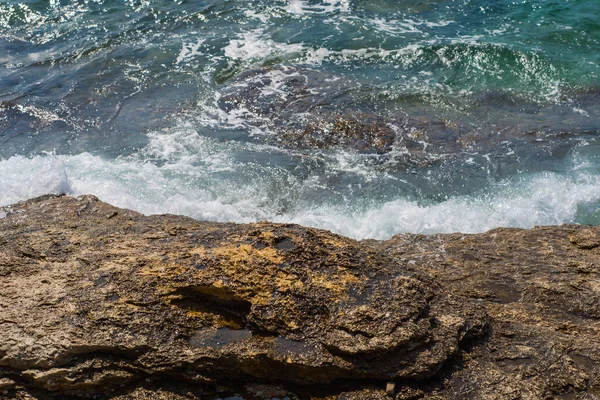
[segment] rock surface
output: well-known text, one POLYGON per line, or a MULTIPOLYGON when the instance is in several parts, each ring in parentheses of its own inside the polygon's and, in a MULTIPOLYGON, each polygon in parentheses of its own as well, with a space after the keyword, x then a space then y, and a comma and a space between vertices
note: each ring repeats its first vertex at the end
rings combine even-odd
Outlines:
POLYGON ((529 229, 497 229, 480 235, 398 235, 387 241, 354 241, 325 231, 292 225, 264 223, 242 225, 201 222, 173 215, 147 216, 111 206, 90 195, 77 198, 48 196, 0 209, 0 398, 199 399, 434 399, 595 398, 600 395, 600 228, 570 225, 529 229))

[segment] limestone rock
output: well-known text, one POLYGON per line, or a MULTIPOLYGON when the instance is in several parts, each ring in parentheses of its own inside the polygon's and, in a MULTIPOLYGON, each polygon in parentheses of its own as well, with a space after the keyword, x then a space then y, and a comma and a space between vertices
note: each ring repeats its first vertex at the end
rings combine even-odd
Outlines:
POLYGON ((446 293, 427 277, 397 265, 393 259, 357 242, 321 230, 264 223, 244 225, 207 223, 176 216, 144 216, 128 210, 118 210, 90 196, 49 198, 13 206, 0 222, 3 290, 0 296, 3 339, 0 343, 0 365, 7 375, 25 387, 61 395, 104 394, 147 378, 180 381, 202 386, 204 391, 219 393, 228 382, 309 385, 326 385, 339 380, 423 380, 436 374, 441 367, 455 356, 467 338, 478 337, 485 332, 486 312, 473 302, 446 293))
POLYGON ((569 225, 525 230, 500 228, 480 235, 398 235, 388 241, 355 241, 321 230, 283 224, 259 223, 246 225, 209 223, 171 215, 147 216, 108 205, 89 195, 77 198, 49 196, 3 208, 0 223, 0 398, 199 399, 239 398, 340 399, 459 399, 552 398, 600 395, 600 264, 600 247, 594 245, 600 228, 569 225))

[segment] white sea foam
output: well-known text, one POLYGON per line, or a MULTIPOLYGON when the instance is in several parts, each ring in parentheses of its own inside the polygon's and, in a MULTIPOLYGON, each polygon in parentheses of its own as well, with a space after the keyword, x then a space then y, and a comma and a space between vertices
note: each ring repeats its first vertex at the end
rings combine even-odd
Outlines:
POLYGON ((404 47, 389 50, 373 47, 368 47, 357 49, 352 49, 332 50, 325 48, 306 48, 302 59, 305 63, 318 65, 324 62, 346 63, 353 62, 363 62, 387 60, 395 62, 399 61, 408 66, 418 60, 423 53, 423 46, 431 42, 422 42, 419 44, 411 44, 404 47))
POLYGON ((590 114, 585 110, 581 108, 577 107, 573 107, 572 109, 573 111, 586 117, 590 117, 590 114))
POLYGON ((266 35, 261 28, 257 30, 249 31, 243 33, 237 38, 230 41, 228 45, 224 47, 224 54, 231 59, 245 61, 252 61, 254 62, 267 59, 278 56, 294 54, 303 52, 304 48, 303 44, 299 43, 293 43, 289 44, 276 42, 266 35))
POLYGON ((205 41, 204 39, 200 39, 193 43, 183 43, 182 48, 175 62, 177 65, 187 60, 196 56, 200 56, 205 54, 199 49, 205 41))
POLYGON ((16 202, 50 193, 58 194, 61 193, 71 193, 72 189, 66 171, 66 167, 61 159, 53 156, 44 157, 40 156, 30 159, 20 156, 16 156, 0 162, 0 206, 11 204, 16 202))
POLYGON ((417 33, 425 36, 429 36, 428 30, 423 28, 430 28, 443 27, 454 23, 454 21, 445 20, 434 22, 423 20, 409 18, 397 19, 387 19, 380 17, 367 19, 368 26, 376 30, 377 31, 393 35, 412 33, 417 33))
POLYGON ((418 28, 418 24, 411 20, 405 20, 401 21, 397 20, 388 20, 381 18, 374 18, 369 21, 371 26, 376 30, 382 32, 395 35, 395 34, 414 33, 424 33, 418 28))
POLYGON ((599 201, 600 197, 599 179, 586 176, 577 181, 551 174, 543 174, 528 181, 520 182, 514 186, 510 185, 490 195, 457 197, 433 205, 422 205, 415 202, 399 199, 359 211, 351 212, 339 207, 315 207, 294 215, 278 216, 274 221, 289 222, 320 227, 352 237, 360 239, 368 238, 385 239, 399 232, 409 232, 426 234, 459 232, 470 233, 482 232, 497 227, 519 227, 528 228, 538 225, 552 225, 573 222, 579 205, 599 201))
MULTIPOLYGON (((530 227, 537 225, 557 224, 575 221, 580 205, 600 203, 600 178, 587 170, 581 160, 573 163, 573 171, 563 175, 548 172, 520 178, 489 186, 485 191, 466 196, 451 197, 444 201, 425 203, 399 197, 386 202, 363 203, 349 196, 343 201, 330 202, 325 195, 314 198, 309 195, 329 188, 318 174, 299 177, 285 169, 236 158, 236 151, 268 152, 268 147, 255 148, 235 142, 220 142, 197 135, 191 127, 183 126, 168 132, 155 132, 149 136, 150 143, 140 154, 114 159, 106 159, 86 153, 75 155, 50 155, 28 158, 17 156, 0 161, 0 207, 47 193, 63 193, 75 196, 92 193, 117 206, 130 208, 146 214, 165 213, 183 214, 202 220, 244 222, 267 220, 278 222, 292 222, 326 229, 359 239, 368 238, 386 239, 399 232, 433 233, 438 232, 479 232, 501 226, 530 227)), ((325 173, 355 176, 356 193, 360 194, 362 183, 382 178, 373 170, 364 169, 351 154, 339 154, 320 160, 328 164, 325 173)))
POLYGON ((327 14, 337 12, 347 13, 351 11, 350 0, 333 0, 325 1, 318 5, 311 5, 305 0, 289 0, 288 5, 282 8, 288 13, 302 16, 312 14, 327 14))

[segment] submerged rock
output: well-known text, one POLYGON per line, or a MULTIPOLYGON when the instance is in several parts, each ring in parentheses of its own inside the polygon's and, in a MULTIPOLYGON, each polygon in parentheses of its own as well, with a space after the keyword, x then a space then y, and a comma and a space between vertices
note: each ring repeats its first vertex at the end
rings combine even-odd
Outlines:
POLYGON ((243 126, 258 140, 283 148, 304 151, 347 151, 367 154, 385 165, 386 172, 402 171, 446 165, 446 170, 471 169, 470 173, 487 180, 491 175, 502 179, 519 173, 555 170, 557 161, 579 151, 581 146, 597 143, 598 128, 582 109, 596 110, 598 102, 598 94, 573 93, 572 98, 553 104, 543 104, 505 92, 489 92, 473 94, 462 102, 448 98, 443 105, 423 93, 396 93, 383 90, 374 83, 356 81, 325 73, 316 69, 277 65, 248 70, 241 73, 221 88, 217 101, 223 125, 243 126))
POLYGON ((599 246, 591 246, 600 235, 598 228, 568 226, 519 230, 496 230, 480 235, 400 235, 388 241, 355 241, 321 230, 291 225, 264 223, 242 225, 201 222, 173 215, 148 216, 110 206, 89 195, 78 198, 48 196, 4 208, 6 216, 0 220, 0 332, 0 398, 72 398, 89 397, 112 399, 255 398, 325 399, 492 398, 524 397, 541 398, 578 393, 600 394, 599 369, 600 294, 597 286, 599 246))
POLYGON ((425 149, 429 146, 433 153, 455 152, 462 147, 457 138, 464 130, 454 121, 413 116, 409 117, 402 113, 382 113, 366 105, 373 103, 368 88, 363 88, 361 84, 310 69, 298 69, 286 66, 247 70, 238 76, 221 92, 217 103, 222 110, 264 133, 264 139, 279 146, 300 149, 328 149, 337 148, 350 149, 365 153, 387 153, 395 149, 404 151, 417 161, 425 159, 425 149))

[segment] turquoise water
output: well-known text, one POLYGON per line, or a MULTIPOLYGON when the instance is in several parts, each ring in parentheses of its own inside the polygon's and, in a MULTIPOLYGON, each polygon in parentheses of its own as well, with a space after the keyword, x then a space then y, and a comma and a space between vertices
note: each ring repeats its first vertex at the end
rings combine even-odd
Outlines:
POLYGON ((357 238, 387 238, 398 232, 477 232, 500 226, 529 226, 570 222, 600 224, 600 80, 600 1, 494 1, 472 0, 448 1, 185 1, 0 1, 0 207, 49 192, 76 195, 92 193, 109 202, 148 214, 169 212, 217 221, 247 222, 261 220, 299 223, 328 229, 357 238))

